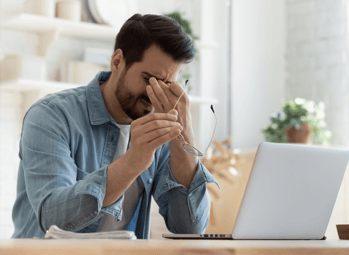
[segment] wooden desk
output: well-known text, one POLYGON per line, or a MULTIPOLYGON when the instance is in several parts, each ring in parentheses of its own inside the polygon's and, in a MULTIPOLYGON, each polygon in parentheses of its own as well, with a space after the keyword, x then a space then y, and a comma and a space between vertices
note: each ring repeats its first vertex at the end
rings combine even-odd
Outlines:
POLYGON ((150 255, 157 254, 198 254, 202 255, 209 254, 217 254, 221 255, 230 254, 244 255, 257 254, 313 254, 349 254, 349 241, 337 240, 315 241, 244 241, 222 240, 217 241, 199 240, 131 240, 133 241, 115 240, 111 241, 107 240, 46 240, 24 239, 2 239, 0 242, 0 255, 14 254, 27 255, 39 255, 43 254, 48 255, 62 255, 66 254, 73 255, 84 254, 82 255, 103 254, 133 254, 141 255, 146 254, 150 255))

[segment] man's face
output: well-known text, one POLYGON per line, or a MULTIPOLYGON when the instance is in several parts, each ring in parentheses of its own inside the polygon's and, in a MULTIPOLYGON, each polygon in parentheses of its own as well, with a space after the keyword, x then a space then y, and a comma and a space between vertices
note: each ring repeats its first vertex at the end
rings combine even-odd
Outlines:
POLYGON ((148 114, 154 110, 151 104, 146 91, 146 86, 149 85, 149 78, 154 77, 158 80, 161 80, 168 84, 175 81, 182 66, 182 65, 173 59, 170 55, 166 53, 156 45, 154 43, 149 49, 144 52, 143 60, 140 62, 133 63, 130 68, 126 71, 126 69, 122 70, 116 87, 115 95, 123 111, 133 120, 139 118, 148 114))

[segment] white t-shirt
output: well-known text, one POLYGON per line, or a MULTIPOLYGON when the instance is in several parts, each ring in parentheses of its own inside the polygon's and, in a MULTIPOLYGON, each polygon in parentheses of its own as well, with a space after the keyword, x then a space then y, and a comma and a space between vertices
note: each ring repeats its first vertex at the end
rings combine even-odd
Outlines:
MULTIPOLYGON (((123 212, 122 218, 119 222, 118 219, 112 215, 104 212, 101 221, 98 228, 97 227, 97 232, 101 232, 117 230, 124 230, 128 229, 128 227, 133 217, 138 205, 139 199, 144 190, 144 186, 140 176, 135 180, 124 193, 123 212)), ((117 148, 113 160, 114 161, 121 157, 122 155, 126 153, 129 141, 130 131, 130 125, 122 125, 118 124, 120 127, 120 133, 117 148)))
POLYGON ((129 139, 131 127, 131 125, 124 125, 118 124, 120 128, 120 133, 117 146, 113 160, 114 161, 126 153, 128 144, 129 143, 129 139))

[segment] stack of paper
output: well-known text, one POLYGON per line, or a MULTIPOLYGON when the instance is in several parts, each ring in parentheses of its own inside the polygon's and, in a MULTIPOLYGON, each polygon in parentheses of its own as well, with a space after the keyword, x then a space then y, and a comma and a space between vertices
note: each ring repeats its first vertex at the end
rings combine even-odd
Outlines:
POLYGON ((55 225, 52 225, 46 233, 45 238, 52 239, 129 239, 133 240, 137 239, 133 231, 127 231, 123 230, 117 231, 102 232, 90 233, 77 233, 63 230, 59 228, 55 225))

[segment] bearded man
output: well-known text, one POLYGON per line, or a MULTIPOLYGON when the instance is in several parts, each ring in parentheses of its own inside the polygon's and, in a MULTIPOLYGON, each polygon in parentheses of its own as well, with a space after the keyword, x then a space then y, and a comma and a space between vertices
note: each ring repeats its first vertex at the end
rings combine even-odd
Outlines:
POLYGON ((182 87, 176 80, 183 65, 193 60, 195 53, 191 40, 176 21, 165 16, 136 14, 127 20, 117 35, 109 72, 99 72, 88 85, 48 95, 31 106, 24 118, 19 151, 20 162, 17 187, 17 196, 13 209, 13 221, 16 228, 12 238, 43 238, 49 227, 55 225, 64 230, 85 233, 116 230, 127 230, 134 231, 138 239, 149 239, 151 196, 153 196, 165 221, 167 228, 173 233, 203 233, 208 225, 210 214, 210 203, 205 182, 216 182, 195 153, 188 152, 182 148, 183 140, 175 139, 180 135, 190 146, 195 146, 189 109, 189 100, 182 87))

